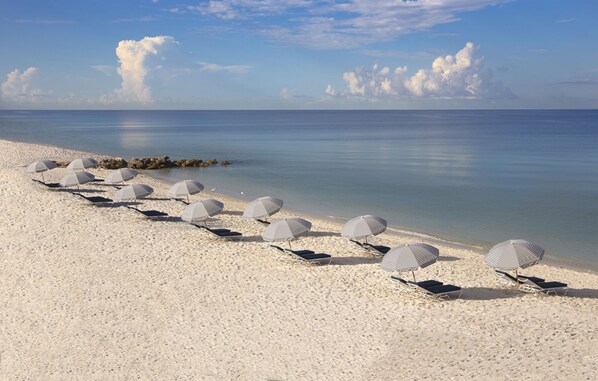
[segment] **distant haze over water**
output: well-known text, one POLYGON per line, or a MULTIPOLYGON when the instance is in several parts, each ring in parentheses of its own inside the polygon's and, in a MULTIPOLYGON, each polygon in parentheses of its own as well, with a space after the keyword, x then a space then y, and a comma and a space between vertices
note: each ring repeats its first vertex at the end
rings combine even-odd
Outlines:
POLYGON ((249 200, 264 195, 282 198, 287 208, 324 216, 352 217, 362 214, 375 214, 386 218, 391 225, 454 240, 486 246, 511 238, 524 238, 546 247, 549 256, 598 266, 598 111, 518 110, 514 111, 0 111, 0 138, 55 145, 128 158, 167 155, 173 158, 227 159, 234 162, 230 167, 168 170, 159 173, 173 181, 191 177, 220 192, 249 200))

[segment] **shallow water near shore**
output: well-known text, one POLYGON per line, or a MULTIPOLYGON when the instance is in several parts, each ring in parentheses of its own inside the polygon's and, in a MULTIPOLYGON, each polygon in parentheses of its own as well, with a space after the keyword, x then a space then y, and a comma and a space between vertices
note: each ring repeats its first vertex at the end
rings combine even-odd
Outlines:
POLYGON ((48 144, 124 157, 168 155, 172 158, 224 159, 234 161, 230 167, 161 170, 151 174, 172 181, 192 177, 221 193, 249 200, 265 194, 284 199, 286 208, 320 216, 350 217, 368 213, 382 216, 398 229, 426 233, 439 238, 486 247, 508 238, 525 238, 546 247, 549 258, 597 267, 598 257, 598 111, 522 111, 0 111, 0 138, 48 144))

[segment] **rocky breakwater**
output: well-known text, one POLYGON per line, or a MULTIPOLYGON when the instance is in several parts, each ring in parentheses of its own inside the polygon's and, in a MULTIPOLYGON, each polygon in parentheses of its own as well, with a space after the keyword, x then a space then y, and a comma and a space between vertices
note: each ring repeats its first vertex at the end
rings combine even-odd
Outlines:
POLYGON ((213 159, 205 161, 198 159, 193 159, 171 160, 167 155, 162 157, 156 157, 134 158, 128 161, 122 158, 109 158, 100 160, 98 167, 108 169, 128 168, 148 170, 171 168, 190 168, 207 167, 219 164, 223 166, 230 165, 231 162, 227 160, 220 161, 213 159))

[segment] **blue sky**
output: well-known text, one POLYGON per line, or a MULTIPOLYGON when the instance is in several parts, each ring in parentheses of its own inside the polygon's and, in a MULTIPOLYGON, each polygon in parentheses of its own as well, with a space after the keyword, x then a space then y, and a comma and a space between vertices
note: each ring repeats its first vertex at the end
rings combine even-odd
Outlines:
POLYGON ((0 108, 95 109, 369 109, 487 108, 598 108, 598 23, 598 3, 594 0, 565 2, 538 0, 404 0, 233 0, 191 1, 145 0, 133 1, 0 1, 0 108))

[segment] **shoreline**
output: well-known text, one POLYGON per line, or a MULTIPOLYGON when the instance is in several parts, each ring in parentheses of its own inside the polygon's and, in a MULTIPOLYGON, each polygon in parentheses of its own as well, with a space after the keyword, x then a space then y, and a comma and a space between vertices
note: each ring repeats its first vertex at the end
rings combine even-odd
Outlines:
MULTIPOLYGON (((429 232, 417 231, 408 227, 398 227, 389 225, 385 233, 411 237, 418 240, 429 240, 431 244, 440 244, 457 248, 461 248, 479 253, 484 256, 493 244, 484 245, 480 242, 464 242, 450 239, 435 235, 429 232)), ((578 271, 591 274, 598 274, 598 264, 589 263, 579 259, 573 259, 564 257, 546 256, 541 263, 550 266, 578 271)), ((319 215, 311 213, 306 213, 299 210, 284 208, 289 212, 306 217, 306 219, 317 219, 329 221, 339 225, 339 234, 343 223, 353 217, 319 215)), ((76 148, 72 148, 57 145, 0 139, 2 141, 26 144, 34 144, 66 150, 78 151, 76 148)), ((222 197, 234 200, 241 203, 246 203, 252 201, 219 192, 208 192, 216 197, 222 197)), ((173 185, 166 182, 165 176, 153 175, 151 170, 139 170, 147 176, 152 178, 166 185, 173 185)), ((103 154, 94 152, 79 151, 88 155, 100 158, 118 158, 110 153, 103 154)), ((206 190, 202 193, 208 193, 206 190)))
MULTIPOLYGON (((442 253, 437 263, 415 272, 418 280, 433 279, 462 287, 463 294, 459 300, 439 301, 413 297, 399 291, 376 259, 340 236, 339 218, 332 221, 283 210, 280 217, 299 215, 313 222, 310 234, 293 243, 295 249, 313 249, 333 256, 330 265, 311 266, 282 258, 261 239, 265 226, 241 217, 246 201, 207 191, 192 200, 215 196, 224 202, 226 209, 209 224, 241 232, 245 238, 241 242, 222 241, 178 219, 150 221, 131 210, 116 206, 96 207, 69 192, 49 190, 34 181, 20 166, 43 158, 69 160, 89 153, 33 144, 0 142, 0 203, 6 223, 2 225, 0 237, 0 306, 3 312, 0 316, 0 371, 6 379, 69 379, 106 380, 110 379, 295 380, 314 379, 349 380, 395 379, 397 374, 406 379, 519 379, 542 380, 555 374, 564 379, 590 379, 598 370, 598 356, 593 349, 598 345, 598 275, 538 264, 525 273, 569 284, 568 296, 537 295, 500 287, 479 252, 442 243, 437 245, 442 253)), ((149 184, 156 192, 137 207, 179 217, 184 205, 165 196, 169 186, 143 172, 135 182, 149 184)), ((379 234, 374 240, 391 247, 413 239, 397 231, 379 234)), ((97 194, 111 198, 116 190, 100 183, 83 186, 97 194)), ((62 167, 46 173, 46 181, 56 181, 68 172, 62 167)), ((108 173, 104 169, 91 170, 101 178, 108 173)))

